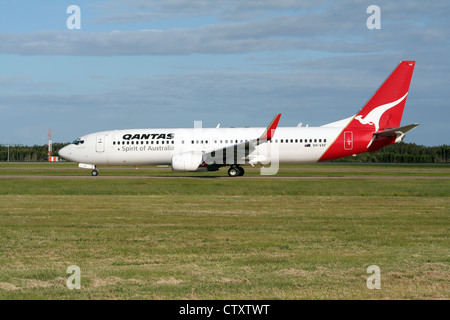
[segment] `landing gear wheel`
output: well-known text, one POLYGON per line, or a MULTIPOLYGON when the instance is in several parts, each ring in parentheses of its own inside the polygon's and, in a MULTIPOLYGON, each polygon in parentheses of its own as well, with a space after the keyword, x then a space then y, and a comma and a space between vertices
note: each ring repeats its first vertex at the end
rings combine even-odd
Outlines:
POLYGON ((95 169, 91 171, 91 175, 94 176, 98 176, 98 170, 95 169))
POLYGON ((239 176, 240 170, 239 172, 238 168, 233 166, 234 167, 230 167, 228 171, 228 175, 231 177, 234 177, 239 176))
POLYGON ((236 166, 231 166, 229 170, 228 169, 228 174, 230 177, 243 176, 245 172, 243 168, 236 166))

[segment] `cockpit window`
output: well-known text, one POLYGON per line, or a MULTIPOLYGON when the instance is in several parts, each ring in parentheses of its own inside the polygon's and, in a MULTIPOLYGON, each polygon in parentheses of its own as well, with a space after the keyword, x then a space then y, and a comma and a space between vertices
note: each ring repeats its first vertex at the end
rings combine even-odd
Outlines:
POLYGON ((71 143, 77 145, 84 144, 84 140, 83 140, 80 138, 77 139, 71 143))

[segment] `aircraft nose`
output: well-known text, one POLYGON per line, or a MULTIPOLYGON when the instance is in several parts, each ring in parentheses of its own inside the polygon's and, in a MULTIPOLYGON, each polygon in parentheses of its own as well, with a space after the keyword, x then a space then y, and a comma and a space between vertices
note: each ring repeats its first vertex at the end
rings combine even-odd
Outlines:
POLYGON ((70 151, 71 147, 69 146, 67 146, 60 149, 58 153, 60 157, 65 159, 67 160, 71 160, 70 157, 71 153, 70 151))

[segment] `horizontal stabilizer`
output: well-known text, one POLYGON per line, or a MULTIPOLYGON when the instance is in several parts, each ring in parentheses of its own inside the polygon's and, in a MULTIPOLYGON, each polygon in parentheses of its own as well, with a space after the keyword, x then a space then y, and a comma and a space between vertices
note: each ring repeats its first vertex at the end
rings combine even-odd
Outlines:
POLYGON ((412 124, 396 128, 388 129, 380 132, 376 132, 375 131, 374 136, 381 137, 391 137, 400 135, 405 133, 413 129, 419 125, 417 122, 416 124, 412 124))

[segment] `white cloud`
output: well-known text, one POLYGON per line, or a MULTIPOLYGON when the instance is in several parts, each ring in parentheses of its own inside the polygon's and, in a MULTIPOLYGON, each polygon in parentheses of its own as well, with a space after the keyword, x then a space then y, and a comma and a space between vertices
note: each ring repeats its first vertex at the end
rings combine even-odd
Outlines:
POLYGON ((169 0, 162 1, 152 0, 133 0, 125 1, 114 0, 112 1, 99 1, 91 4, 90 7, 96 8, 101 15, 98 22, 103 23, 127 23, 136 22, 128 18, 133 15, 137 18, 143 20, 163 19, 187 16, 191 17, 212 16, 216 16, 222 20, 229 20, 233 21, 242 20, 252 20, 255 16, 260 17, 266 15, 271 15, 282 12, 295 12, 305 10, 313 10, 322 5, 325 1, 309 0, 300 1, 292 0, 280 0, 276 1, 268 0, 169 0))
POLYGON ((120 1, 97 2, 89 6, 100 12, 95 19, 98 23, 126 23, 165 18, 174 19, 178 17, 195 15, 213 17, 236 16, 243 12, 249 17, 239 21, 215 23, 192 27, 187 26, 161 30, 137 30, 104 32, 44 31, 29 33, 0 33, 0 53, 23 55, 121 56, 148 55, 232 54, 267 51, 310 50, 344 53, 371 53, 389 50, 398 52, 443 43, 448 43, 450 35, 446 31, 450 27, 450 23, 443 12, 449 11, 450 5, 431 3, 424 11, 422 3, 414 1, 404 3, 380 2, 382 13, 382 28, 379 32, 367 30, 365 21, 368 17, 365 11, 368 1, 339 1, 338 3, 323 1, 318 4, 314 1, 303 2, 290 0, 274 1, 249 0, 245 1, 233 0, 221 1, 191 0, 151 1, 131 0, 126 2, 120 1))
POLYGON ((329 28, 329 15, 324 13, 305 17, 288 15, 257 21, 224 24, 208 25, 195 28, 182 28, 166 30, 148 30, 99 32, 95 33, 66 31, 46 31, 24 34, 0 33, 0 53, 24 55, 59 55, 92 56, 143 55, 184 55, 197 53, 212 54, 225 54, 244 53, 260 51, 307 50, 319 50, 335 52, 367 52, 374 48, 370 44, 358 45, 358 41, 344 41, 330 36, 334 34, 345 34, 351 26, 343 24, 338 28, 329 28))

